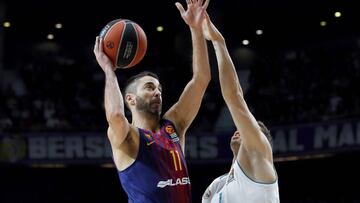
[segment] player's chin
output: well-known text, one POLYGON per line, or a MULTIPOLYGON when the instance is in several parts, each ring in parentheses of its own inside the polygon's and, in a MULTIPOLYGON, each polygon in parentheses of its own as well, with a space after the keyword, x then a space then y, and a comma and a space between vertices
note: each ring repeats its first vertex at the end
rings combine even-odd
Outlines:
POLYGON ((158 106, 154 105, 156 106, 152 106, 151 111, 153 114, 157 114, 160 115, 162 110, 162 109, 161 105, 158 106))
POLYGON ((161 110, 162 106, 162 104, 160 103, 152 103, 151 106, 152 109, 156 110, 157 109, 161 110))
POLYGON ((238 144, 234 143, 236 142, 231 142, 230 145, 231 150, 234 152, 234 149, 235 151, 238 147, 239 148, 238 144))
POLYGON ((235 147, 240 145, 240 139, 238 138, 234 138, 236 139, 231 139, 230 145, 235 147))

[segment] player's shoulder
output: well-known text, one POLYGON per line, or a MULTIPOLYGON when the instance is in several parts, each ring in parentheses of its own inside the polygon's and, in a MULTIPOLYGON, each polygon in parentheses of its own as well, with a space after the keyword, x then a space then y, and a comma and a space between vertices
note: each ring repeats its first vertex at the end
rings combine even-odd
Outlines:
POLYGON ((202 199, 202 203, 206 203, 211 201, 213 195, 214 195, 220 191, 222 189, 226 182, 226 178, 228 174, 224 174, 214 179, 210 185, 208 187, 204 193, 202 199))
POLYGON ((212 183, 210 184, 215 188, 217 188, 222 187, 222 186, 226 181, 228 174, 227 172, 226 174, 224 174, 214 179, 212 183))
POLYGON ((224 179, 226 179, 226 178, 228 174, 227 172, 226 174, 224 174, 218 177, 214 180, 215 182, 215 180, 220 181, 224 179))

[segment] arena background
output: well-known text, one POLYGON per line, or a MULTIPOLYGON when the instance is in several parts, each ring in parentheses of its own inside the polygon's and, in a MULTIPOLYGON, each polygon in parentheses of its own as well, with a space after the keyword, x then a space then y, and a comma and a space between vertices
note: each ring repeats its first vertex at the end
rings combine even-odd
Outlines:
MULTIPOLYGON (((150 70, 158 73, 163 84, 164 112, 176 101, 191 75, 191 45, 189 31, 174 5, 175 1, 111 1, 89 2, 59 1, 13 1, 0 1, 0 202, 127 202, 111 160, 109 148, 105 133, 107 128, 103 108, 104 75, 96 62, 92 51, 95 38, 106 23, 117 18, 125 18, 133 20, 142 26, 148 36, 148 50, 142 62, 133 69, 116 71, 121 85, 127 77, 143 70, 150 70), (157 26, 163 26, 163 32, 156 31, 157 26), (61 22, 61 30, 54 26, 61 22), (51 33, 54 39, 47 39, 51 33)), ((307 1, 296 0, 292 1, 278 0, 273 1, 211 0, 208 11, 226 39, 245 93, 246 100, 256 118, 263 121, 270 128, 274 138, 275 165, 279 178, 280 199, 284 203, 356 203, 360 201, 358 185, 359 179, 360 131, 360 8, 355 0, 307 1), (341 12, 341 17, 335 17, 335 12, 341 12), (264 32, 260 35, 255 34, 258 29, 264 32), (326 22, 326 26, 320 26, 322 20, 326 22), (242 44, 245 39, 249 41, 248 45, 242 44)), ((214 178, 227 172, 232 158, 228 143, 234 127, 220 94, 214 51, 209 43, 209 48, 213 77, 198 115, 188 132, 186 154, 192 186, 194 202, 200 202, 202 193, 214 178)))

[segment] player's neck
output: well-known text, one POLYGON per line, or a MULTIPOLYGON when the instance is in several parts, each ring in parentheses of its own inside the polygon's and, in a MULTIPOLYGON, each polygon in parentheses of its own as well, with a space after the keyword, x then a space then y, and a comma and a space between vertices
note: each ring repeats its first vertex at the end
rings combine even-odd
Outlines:
POLYGON ((133 114, 133 120, 132 125, 136 126, 137 127, 143 129, 151 130, 152 131, 156 131, 159 127, 160 116, 145 114, 133 114))

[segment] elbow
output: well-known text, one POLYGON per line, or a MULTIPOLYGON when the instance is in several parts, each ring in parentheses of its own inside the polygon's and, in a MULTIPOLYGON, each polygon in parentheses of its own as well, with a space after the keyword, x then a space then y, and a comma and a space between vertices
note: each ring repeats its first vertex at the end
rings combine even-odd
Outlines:
POLYGON ((109 123, 110 122, 111 122, 124 119, 124 114, 120 111, 114 111, 112 112, 108 112, 106 116, 109 123))
POLYGON ((240 85, 235 85, 221 84, 221 91, 224 98, 226 100, 227 98, 231 100, 238 99, 244 99, 243 91, 240 85))
POLYGON ((207 87, 209 84, 211 80, 211 75, 209 74, 210 75, 205 74, 207 75, 204 74, 204 75, 194 77, 193 79, 197 84, 201 84, 203 87, 207 87))
POLYGON ((203 80, 209 84, 212 78, 211 79, 211 74, 210 70, 207 74, 203 74, 203 78, 204 76, 203 80))
POLYGON ((206 85, 206 88, 209 84, 211 80, 211 76, 210 75, 208 76, 204 76, 204 78, 202 80, 202 85, 203 83, 205 87, 206 85))
POLYGON ((206 77, 205 81, 206 79, 207 84, 209 84, 212 78, 211 79, 211 74, 210 74, 206 77))
POLYGON ((222 89, 222 94, 226 103, 230 103, 241 100, 240 101, 244 102, 244 98, 242 92, 238 90, 228 89, 222 89))

